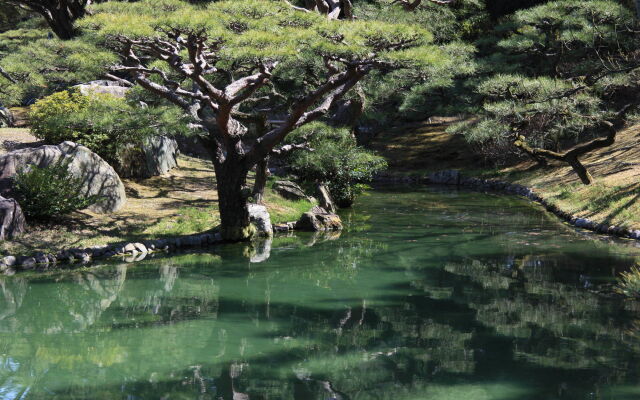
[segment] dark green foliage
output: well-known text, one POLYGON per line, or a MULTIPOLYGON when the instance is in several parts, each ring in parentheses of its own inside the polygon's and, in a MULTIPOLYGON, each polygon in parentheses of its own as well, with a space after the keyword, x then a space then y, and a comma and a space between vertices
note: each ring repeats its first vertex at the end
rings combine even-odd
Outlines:
POLYGON ((314 151, 299 151, 290 156, 291 167, 304 183, 309 184, 320 182, 328 184, 332 196, 339 207, 349 207, 358 195, 366 188, 366 184, 372 180, 374 174, 386 168, 386 161, 381 157, 370 151, 356 145, 355 140, 347 129, 331 127, 322 123, 312 123, 298 130, 291 139, 293 143, 302 137, 310 136, 312 139, 310 145, 314 151))
POLYGON ((83 196, 82 191, 82 181, 72 175, 69 171, 70 160, 61 159, 61 160, 47 167, 40 167, 33 165, 23 171, 19 171, 15 177, 14 190, 19 203, 23 211, 28 218, 38 220, 54 219, 87 207, 99 200, 97 196, 83 196))
POLYGON ((610 0, 591 0, 578 2, 566 0, 551 2, 529 9, 519 11, 497 28, 494 35, 480 42, 481 53, 486 55, 479 60, 479 74, 474 84, 477 97, 481 102, 480 117, 452 127, 451 132, 462 134, 492 161, 500 163, 510 159, 517 153, 512 144, 523 137, 529 146, 558 151, 599 135, 604 121, 609 118, 623 105, 634 100, 633 88, 639 83, 633 66, 638 64, 634 53, 637 46, 636 21, 633 13, 626 7, 610 0))
POLYGON ((57 144, 69 140, 87 147, 98 154, 117 170, 127 167, 130 150, 139 149, 146 138, 163 132, 174 134, 186 132, 186 120, 182 112, 174 107, 152 107, 144 108, 129 104, 126 100, 106 94, 96 94, 84 95, 77 91, 73 90, 56 93, 37 102, 32 108, 30 116, 33 135, 50 144, 57 144))
POLYGON ((14 82, 0 75, 0 103, 10 106, 32 103, 34 100, 77 84, 97 79, 105 73, 105 66, 115 61, 115 56, 107 51, 97 49, 93 44, 87 41, 74 40, 64 41, 56 39, 49 39, 46 31, 41 29, 28 29, 24 28, 8 31, 0 34, 0 67, 10 75, 14 82))

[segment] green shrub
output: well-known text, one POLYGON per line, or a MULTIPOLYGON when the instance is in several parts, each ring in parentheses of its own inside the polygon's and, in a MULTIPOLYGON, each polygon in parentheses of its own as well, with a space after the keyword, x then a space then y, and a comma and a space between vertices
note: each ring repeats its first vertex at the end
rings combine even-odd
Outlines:
POLYGON ((56 93, 37 101, 30 114, 33 134, 47 143, 58 144, 67 140, 83 145, 99 155, 119 172, 125 171, 132 150, 139 150, 144 140, 148 137, 163 131, 170 131, 174 133, 186 131, 186 119, 176 107, 152 107, 144 108, 130 104, 124 99, 107 94, 96 94, 84 95, 75 89, 56 93))
POLYGON ((631 297, 640 298, 640 266, 634 266, 627 272, 622 272, 620 282, 618 286, 618 292, 626 296, 631 297))
POLYGON ((82 180, 71 175, 68 168, 70 160, 61 159, 61 160, 47 167, 40 167, 33 165, 26 169, 17 173, 14 184, 14 189, 19 203, 23 211, 28 218, 43 220, 56 218, 77 210, 85 208, 95 203, 99 198, 95 196, 83 196, 82 191, 82 180))
POLYGON ((349 207, 358 195, 366 188, 366 184, 372 180, 375 173, 385 169, 387 165, 385 159, 368 150, 356 145, 356 141, 347 129, 331 127, 321 123, 312 123, 301 128, 293 136, 293 141, 306 137, 310 137, 310 144, 314 151, 296 151, 290 157, 291 167, 304 183, 311 184, 317 182, 327 183, 331 194, 339 207, 349 207))

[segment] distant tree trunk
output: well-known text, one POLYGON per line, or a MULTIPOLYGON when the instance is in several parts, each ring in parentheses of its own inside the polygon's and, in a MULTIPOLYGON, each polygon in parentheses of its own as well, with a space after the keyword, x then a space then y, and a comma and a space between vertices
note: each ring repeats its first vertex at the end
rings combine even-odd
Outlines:
POLYGON ((45 19, 54 33, 57 37, 63 40, 68 40, 72 38, 76 35, 76 31, 73 25, 74 18, 64 10, 58 9, 53 9, 43 15, 45 19))
POLYGON ((62 40, 67 40, 72 38, 77 35, 77 31, 74 27, 74 21, 83 17, 86 13, 86 7, 92 3, 92 0, 7 0, 7 2, 26 8, 43 16, 53 32, 62 40))

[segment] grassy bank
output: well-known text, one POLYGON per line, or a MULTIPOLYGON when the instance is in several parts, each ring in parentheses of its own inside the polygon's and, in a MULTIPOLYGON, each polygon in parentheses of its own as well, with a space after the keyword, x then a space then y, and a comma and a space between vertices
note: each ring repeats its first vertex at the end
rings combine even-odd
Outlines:
POLYGON ((520 184, 532 188, 549 201, 568 213, 600 223, 625 227, 640 227, 640 124, 630 127, 620 132, 614 145, 592 153, 581 159, 594 177, 594 183, 588 186, 582 185, 571 168, 563 164, 553 164, 547 168, 540 168, 529 161, 501 168, 493 168, 482 165, 480 160, 467 146, 460 137, 455 137, 446 133, 447 121, 437 123, 424 123, 391 130, 378 136, 371 145, 389 160, 392 173, 403 175, 422 175, 441 169, 458 169, 470 176, 498 179, 520 184))
MULTIPOLYGON (((89 211, 76 212, 59 221, 43 224, 30 224, 27 233, 17 240, 0 242, 0 251, 12 254, 28 254, 38 251, 52 251, 70 247, 83 248, 98 245, 172 237, 208 231, 219 224, 219 219, 213 167, 209 161, 181 155, 179 159, 179 167, 165 175, 142 180, 124 180, 127 196, 127 202, 123 208, 115 213, 107 215, 96 214, 89 211)), ((267 189, 265 196, 265 204, 270 211, 272 222, 277 223, 297 220, 302 213, 308 211, 312 204, 307 201, 290 201, 267 189)), ((34 140, 27 129, 0 129, 0 152, 33 145, 34 140)))

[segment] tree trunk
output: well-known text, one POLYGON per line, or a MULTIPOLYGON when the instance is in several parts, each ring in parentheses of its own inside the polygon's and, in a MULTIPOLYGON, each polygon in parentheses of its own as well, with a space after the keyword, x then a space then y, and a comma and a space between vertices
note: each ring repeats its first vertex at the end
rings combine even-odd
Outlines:
POLYGON ((231 241, 242 241, 251 238, 255 232, 255 228, 251 225, 249 216, 246 183, 247 173, 241 164, 232 159, 227 159, 223 164, 215 163, 219 209, 221 221, 221 235, 224 240, 231 241))
POLYGON ((76 35, 76 31, 73 25, 73 20, 71 16, 63 9, 54 9, 45 14, 44 16, 47 22, 51 29, 57 37, 63 40, 67 40, 71 39, 76 35))
POLYGON ((257 163, 256 168, 256 173, 254 186, 253 193, 254 201, 258 204, 263 204, 264 198, 264 193, 266 185, 268 174, 268 156, 265 159, 257 163))
POLYGON ((581 162, 577 158, 567 158, 567 163, 569 163, 572 168, 580 178, 583 184, 588 185, 592 183, 593 179, 591 175, 581 162))

